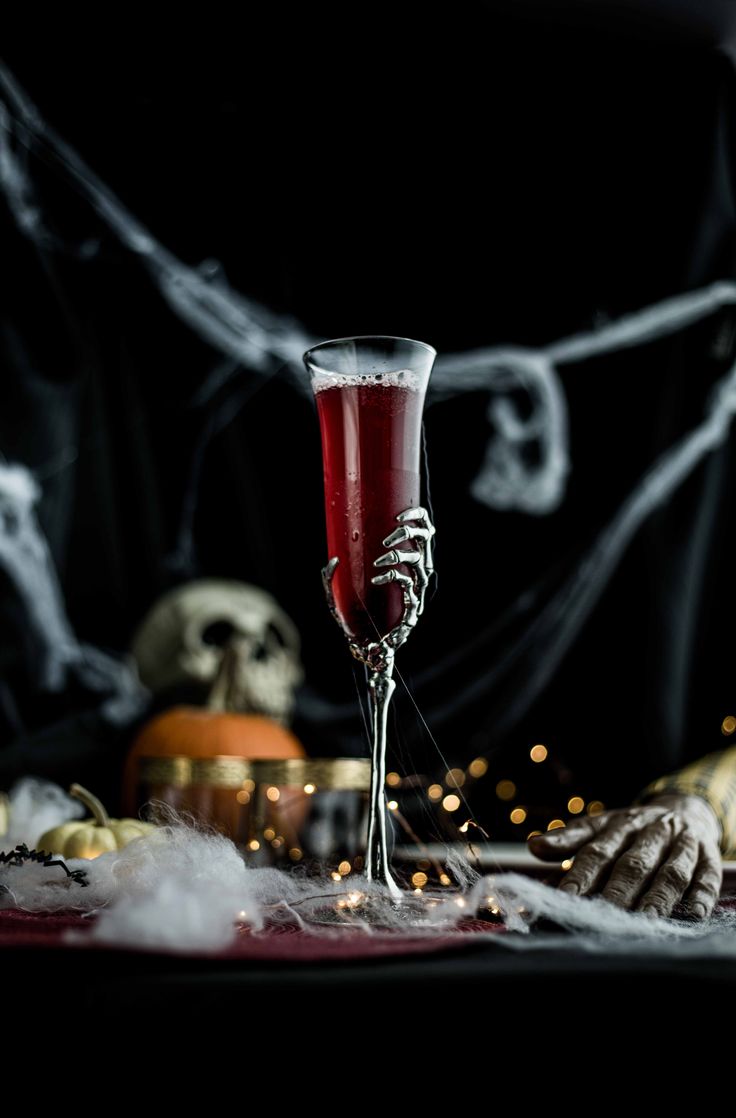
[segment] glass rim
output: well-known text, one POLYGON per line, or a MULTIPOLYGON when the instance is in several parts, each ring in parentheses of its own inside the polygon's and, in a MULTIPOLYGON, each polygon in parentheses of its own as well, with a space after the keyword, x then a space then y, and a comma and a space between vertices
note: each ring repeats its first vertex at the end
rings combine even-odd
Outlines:
MULTIPOLYGON (((321 342, 304 352, 303 359, 305 363, 310 359, 310 355, 324 348, 344 342, 373 341, 399 341, 423 348, 431 353, 436 358, 438 354, 435 348, 428 343, 406 337, 385 335, 357 335, 331 339, 321 342)), ((321 371, 329 373, 331 370, 322 369, 320 365, 321 371)), ((335 371, 332 375, 344 375, 335 371)))

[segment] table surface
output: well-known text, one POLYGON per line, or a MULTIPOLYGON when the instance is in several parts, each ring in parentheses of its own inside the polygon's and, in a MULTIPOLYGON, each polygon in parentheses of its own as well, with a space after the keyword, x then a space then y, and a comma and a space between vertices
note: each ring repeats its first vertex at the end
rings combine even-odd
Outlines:
MULTIPOLYGON (((190 1012, 193 1005, 218 1012, 240 1010, 250 994, 301 1004, 305 996, 315 996, 321 1008, 343 1005, 346 994, 359 996, 361 1005, 380 1007, 399 996, 431 995, 436 1005, 459 998, 490 999, 497 1010, 512 1018, 530 1004, 569 1005, 582 998, 588 1006, 597 1001, 624 1009, 633 997, 678 995, 681 1005, 697 1004, 712 995, 723 996, 724 986, 736 994, 736 957, 660 957, 631 950, 626 953, 580 950, 558 928, 535 927, 535 950, 514 950, 506 928, 478 920, 466 921, 463 932, 431 943, 391 932, 334 945, 326 952, 323 942, 293 928, 258 937, 249 936, 247 928, 232 949, 213 955, 177 954, 65 943, 64 937, 69 930, 89 929, 89 921, 73 914, 33 915, 7 910, 0 912, 0 941, 5 991, 35 983, 44 996, 70 998, 83 1010, 135 1014, 143 1003, 149 1010, 190 1012)), ((736 906, 736 865, 725 866, 722 904, 736 906)), ((506 869, 540 871, 539 861, 528 867, 504 859, 506 869)))

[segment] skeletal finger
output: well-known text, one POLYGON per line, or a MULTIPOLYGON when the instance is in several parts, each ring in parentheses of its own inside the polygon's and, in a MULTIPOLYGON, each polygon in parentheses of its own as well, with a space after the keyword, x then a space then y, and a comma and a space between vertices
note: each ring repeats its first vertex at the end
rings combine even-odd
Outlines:
POLYGON ((703 919, 711 915, 719 899, 723 875, 723 868, 720 853, 703 852, 701 855, 692 877, 692 882, 683 899, 686 910, 696 918, 703 919))
POLYGON ((374 566, 379 567, 383 567, 401 563, 412 565, 421 563, 423 557, 421 551, 401 551, 397 549, 393 549, 374 560, 374 566))
POLYGON ((338 557, 332 557, 322 570, 322 584, 329 610, 334 620, 340 624, 340 619, 336 607, 332 585, 332 580, 334 573, 339 561, 338 557))
POLYGON ((396 520, 402 523, 411 520, 423 520, 429 525, 431 524, 427 510, 420 506, 405 510, 396 516, 396 520))
POLYGON ((415 579, 415 587, 418 598, 418 616, 423 612, 425 593, 428 584, 429 576, 432 572, 428 570, 423 555, 423 561, 419 563, 413 568, 415 579))
POLYGON ((434 532, 429 529, 412 526, 404 526, 393 530, 382 542, 384 546, 391 547, 398 543, 404 542, 413 539, 428 540, 434 532))
POLYGON ((396 518, 402 525, 409 520, 418 520, 425 527, 418 528, 414 526, 396 529, 384 542, 385 547, 413 538, 422 540, 423 562, 417 566, 416 587, 419 599, 417 611, 417 616, 423 612, 425 591, 430 577, 434 572, 433 561, 432 538, 435 534, 435 528, 426 509, 419 506, 402 511, 396 518))
POLYGON ((658 871, 647 891, 643 893, 636 908, 642 912, 650 912, 654 915, 669 916, 675 904, 680 901, 691 882, 699 857, 699 845, 697 839, 687 830, 677 838, 670 855, 658 871))
POLYGON ((375 585, 381 585, 396 581, 401 585, 404 604, 404 615, 399 626, 413 626, 416 622, 419 601, 415 592, 413 579, 394 568, 392 568, 383 574, 372 577, 371 582, 375 585))
POLYGON ((642 828, 628 848, 617 861, 601 896, 623 908, 631 908, 638 897, 661 867, 665 859, 674 855, 676 849, 675 826, 673 813, 667 813, 642 828))
POLYGON ((339 557, 332 557, 328 562, 325 567, 322 568, 322 576, 324 580, 328 580, 332 577, 339 562, 339 557))

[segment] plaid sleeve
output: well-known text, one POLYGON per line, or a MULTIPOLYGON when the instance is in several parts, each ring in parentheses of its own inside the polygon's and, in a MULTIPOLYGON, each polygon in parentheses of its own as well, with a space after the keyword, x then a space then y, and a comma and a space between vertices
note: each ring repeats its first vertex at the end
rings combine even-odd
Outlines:
POLYGON ((641 804, 657 793, 676 792, 696 794, 703 798, 710 804, 721 824, 722 829, 721 850, 725 858, 736 858, 736 746, 719 751, 713 752, 673 773, 660 777, 645 787, 634 800, 634 804, 641 804))

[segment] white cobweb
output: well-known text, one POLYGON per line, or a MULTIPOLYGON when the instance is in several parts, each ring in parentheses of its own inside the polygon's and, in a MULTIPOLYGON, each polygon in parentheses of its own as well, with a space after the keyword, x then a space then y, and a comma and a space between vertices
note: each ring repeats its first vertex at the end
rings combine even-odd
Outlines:
MULTIPOLYGON (((722 909, 709 919, 697 923, 621 910, 601 897, 575 897, 519 873, 480 874, 457 853, 447 858, 447 867, 455 879, 455 889, 425 890, 420 897, 407 890, 398 906, 384 888, 355 873, 339 882, 271 868, 248 868, 230 839, 183 819, 158 805, 159 829, 120 850, 103 854, 92 860, 68 859, 68 870, 85 870, 89 884, 81 886, 58 867, 37 864, 0 865, 0 907, 39 913, 70 911, 96 918, 88 931, 73 934, 110 945, 189 952, 222 950, 233 943, 243 926, 256 935, 287 923, 318 936, 370 935, 395 931, 417 937, 456 938, 459 944, 484 938, 514 950, 575 946, 591 952, 635 952, 690 956, 713 954, 736 957, 736 909, 722 909), (504 923, 506 932, 461 929, 460 923, 481 913, 504 923), (545 935, 528 935, 545 921, 545 935)), ((11 792, 11 810, 28 846, 35 846, 50 821, 52 826, 71 815, 64 792, 48 782, 21 780, 11 792)))
MULTIPOLYGON (((703 290, 676 296, 600 328, 535 349, 495 347, 437 357, 427 402, 434 405, 462 391, 488 392, 489 439, 481 468, 471 487, 474 498, 490 508, 545 516, 562 503, 570 470, 567 403, 558 368, 670 335, 736 302, 736 283, 723 280, 703 290), (514 401, 520 388, 527 401, 523 413, 514 401)), ((163 247, 44 119, 6 68, 0 67, 0 183, 19 230, 46 252, 62 248, 46 221, 34 187, 30 156, 37 151, 56 164, 123 247, 140 260, 173 312, 197 335, 222 354, 223 360, 203 382, 198 398, 209 399, 244 365, 265 379, 286 367, 299 391, 310 391, 301 355, 316 342, 296 320, 275 313, 229 286, 220 267, 210 261, 191 268, 163 247)), ((276 871, 246 869, 229 841, 173 823, 148 847, 142 842, 91 863, 89 889, 59 885, 54 895, 98 913, 94 934, 124 942, 155 943, 160 935, 171 945, 205 947, 229 942, 238 913, 247 912, 255 928, 284 914, 311 927, 309 891, 319 893, 314 905, 321 912, 328 892, 336 904, 334 883, 318 885, 276 871)), ((736 364, 715 386, 702 417, 645 472, 558 592, 544 605, 520 639, 516 651, 535 642, 541 653, 514 702, 519 713, 545 687, 600 595, 634 535, 653 510, 664 504, 705 458, 728 438, 736 403, 736 364)), ((0 462, 0 564, 18 593, 37 644, 42 685, 60 691, 73 670, 95 689, 108 693, 107 715, 124 720, 141 701, 141 689, 129 664, 79 642, 69 621, 50 551, 34 510, 41 493, 40 482, 24 464, 0 462)), ((524 932, 545 916, 593 950, 634 939, 659 951, 734 953, 731 915, 723 912, 703 926, 621 912, 600 898, 572 898, 517 874, 473 879, 469 870, 464 883, 465 907, 439 897, 433 908, 424 903, 416 926, 433 932, 453 925, 485 897, 494 896, 514 936, 497 937, 507 945, 535 944, 524 932)), ((49 907, 35 866, 3 868, 4 898, 22 907, 49 907)), ((73 247, 78 258, 94 262, 98 245, 92 238, 73 247)), ((370 928, 356 908, 341 910, 354 927, 370 928)), ((210 429, 233 418, 231 400, 210 429)), ((363 883, 358 891, 375 893, 379 906, 381 889, 363 883)), ((408 902, 399 924, 415 912, 408 902)))
MULTIPOLYGON (((170 307, 190 329, 223 355, 223 361, 204 379, 197 396, 200 403, 219 391, 243 364, 265 379, 286 367, 299 391, 311 392, 301 355, 316 342, 295 319, 271 311, 229 286, 219 265, 209 259, 197 267, 188 266, 164 248, 42 116, 8 69, 0 64, 0 184, 19 229, 43 250, 68 249, 46 223, 29 164, 34 151, 56 164, 124 248, 140 260, 170 307)), ((595 330, 558 341, 537 350, 494 346, 438 357, 430 380, 428 402, 437 403, 459 393, 482 390, 488 393, 489 436, 482 466, 470 489, 478 502, 499 511, 517 510, 535 515, 551 514, 562 502, 570 469, 567 402, 557 367, 656 341, 736 303, 736 283, 723 280, 701 290, 671 298, 595 330), (523 415, 515 398, 520 388, 526 401, 523 415)), ((505 656, 507 665, 533 644, 540 652, 507 714, 509 723, 528 707, 554 673, 596 603, 632 538, 652 511, 666 502, 706 456, 727 440, 736 404, 736 365, 715 386, 703 417, 647 470, 587 552, 580 557, 563 586, 547 602, 505 656)), ((123 719, 142 699, 130 666, 77 641, 64 612, 57 576, 33 508, 40 495, 39 482, 22 463, 0 464, 0 559, 23 601, 40 650, 44 687, 62 689, 71 666, 93 687, 116 690, 106 704, 109 717, 123 719)), ((199 467, 211 434, 230 421, 249 393, 225 400, 220 413, 210 420, 194 458, 199 467)), ((195 477, 186 499, 179 549, 186 552, 196 494, 195 477)), ((77 255, 92 262, 97 243, 90 239, 76 246, 77 255)), ((483 682, 470 680, 457 701, 463 704, 483 682)))

